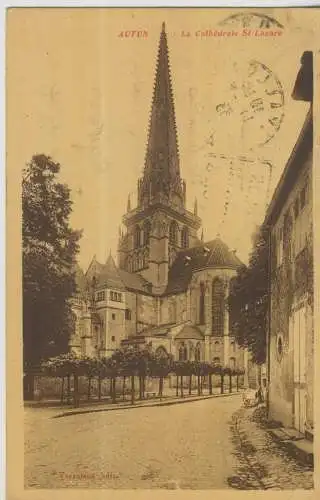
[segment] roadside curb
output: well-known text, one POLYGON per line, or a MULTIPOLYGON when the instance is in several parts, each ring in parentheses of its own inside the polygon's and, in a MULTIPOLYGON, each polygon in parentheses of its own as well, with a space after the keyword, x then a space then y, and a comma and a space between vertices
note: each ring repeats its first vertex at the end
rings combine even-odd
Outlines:
POLYGON ((278 443, 281 448, 285 450, 288 454, 296 459, 305 465, 313 466, 314 462, 313 446, 312 442, 302 438, 297 440, 287 439, 283 438, 277 429, 268 430, 269 435, 278 443))
POLYGON ((126 410, 149 407, 171 406, 172 405, 190 403, 198 401, 217 398, 224 397, 237 396, 241 395, 241 392, 237 392, 235 393, 229 393, 209 395, 199 397, 189 398, 184 398, 176 399, 168 401, 156 402, 141 404, 130 405, 118 406, 103 408, 89 408, 81 410, 76 409, 61 413, 50 418, 58 418, 76 415, 92 413, 126 410))

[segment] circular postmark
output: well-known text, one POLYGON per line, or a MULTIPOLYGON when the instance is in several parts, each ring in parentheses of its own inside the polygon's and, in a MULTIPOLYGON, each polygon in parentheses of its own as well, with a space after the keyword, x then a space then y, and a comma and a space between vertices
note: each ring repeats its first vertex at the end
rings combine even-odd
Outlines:
POLYGON ((229 26, 232 28, 240 28, 263 29, 283 29, 284 27, 275 19, 265 14, 261 14, 256 12, 240 12, 242 13, 237 13, 230 16, 220 22, 219 25, 224 26, 229 26))
POLYGON ((234 125, 236 125, 240 134, 240 140, 249 145, 249 149, 253 149, 256 146, 262 146, 269 142, 276 134, 280 128, 284 117, 284 92, 280 81, 276 75, 264 64, 255 60, 251 60, 240 71, 235 63, 234 78, 226 89, 225 97, 224 101, 216 105, 216 113, 224 121, 218 125, 228 127, 228 121, 231 119, 234 125))

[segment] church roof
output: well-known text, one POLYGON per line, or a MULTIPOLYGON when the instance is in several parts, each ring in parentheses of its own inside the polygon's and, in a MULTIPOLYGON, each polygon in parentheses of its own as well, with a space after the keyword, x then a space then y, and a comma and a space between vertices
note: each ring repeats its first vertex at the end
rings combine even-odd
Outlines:
POLYGON ((151 292, 151 284, 141 276, 118 268, 111 254, 104 265, 96 260, 96 256, 94 256, 85 275, 79 267, 78 268, 79 282, 84 290, 92 281, 93 277, 95 277, 97 286, 100 287, 105 286, 109 288, 113 288, 119 290, 129 290, 142 292, 147 294, 151 292))
POLYGON ((166 293, 178 293, 186 290, 191 280, 193 273, 199 270, 210 268, 232 269, 237 270, 242 264, 238 257, 228 247, 221 239, 217 238, 213 240, 179 252, 169 272, 168 284, 166 293))
POLYGON ((126 288, 124 283, 121 277, 118 269, 113 258, 110 254, 105 264, 101 269, 101 273, 97 277, 97 281, 98 285, 104 285, 110 288, 115 288, 120 290, 124 290, 126 288))
POLYGON ((146 293, 151 292, 151 284, 147 281, 141 276, 137 274, 128 272, 124 270, 120 269, 119 268, 119 273, 124 284, 127 289, 131 290, 144 292, 146 293))
POLYGON ((198 327, 194 325, 186 324, 182 329, 175 337, 175 339, 181 339, 179 340, 188 339, 203 340, 204 336, 200 329, 198 327))

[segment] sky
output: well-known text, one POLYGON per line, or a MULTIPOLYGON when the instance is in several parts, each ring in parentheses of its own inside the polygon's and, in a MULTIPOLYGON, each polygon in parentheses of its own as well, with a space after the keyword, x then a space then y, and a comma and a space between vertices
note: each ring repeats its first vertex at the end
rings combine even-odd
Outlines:
MULTIPOLYGON (((80 265, 86 270, 94 254, 99 261, 105 261, 110 251, 116 257, 118 235, 122 217, 126 210, 128 194, 131 198, 131 205, 135 207, 137 180, 143 170, 158 45, 162 21, 166 23, 179 144, 181 175, 187 182, 187 205, 192 211, 195 197, 198 201, 198 215, 202 218, 205 241, 219 236, 246 262, 251 248, 251 236, 256 226, 262 222, 266 207, 289 157, 307 113, 308 104, 291 100, 291 96, 302 53, 315 45, 316 21, 311 11, 299 10, 263 9, 283 25, 282 36, 235 36, 231 37, 197 36, 199 32, 212 32, 216 29, 243 31, 240 21, 222 26, 218 24, 236 11, 220 9, 105 9, 34 8, 9 10, 8 19, 7 50, 7 144, 8 176, 14 172, 18 179, 26 163, 37 153, 47 154, 61 164, 60 179, 70 185, 73 204, 72 227, 83 230, 79 260, 80 265), (249 112, 253 97, 258 99, 253 118, 243 124, 242 117, 249 112), (121 36, 122 31, 144 31, 148 36, 121 36), (252 77, 254 67, 259 78, 252 77)), ((252 19, 250 27, 254 33, 256 26, 252 19)))

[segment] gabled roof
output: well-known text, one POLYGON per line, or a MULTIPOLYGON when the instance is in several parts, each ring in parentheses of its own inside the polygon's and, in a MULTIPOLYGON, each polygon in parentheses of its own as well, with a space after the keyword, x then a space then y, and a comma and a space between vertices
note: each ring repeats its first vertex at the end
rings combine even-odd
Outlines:
POLYGON ((184 339, 188 340, 186 339, 202 340, 204 339, 204 335, 198 327, 194 325, 186 324, 182 329, 175 337, 175 339, 183 340, 184 339))
POLYGON ((195 325, 193 325, 189 322, 183 322, 179 324, 175 323, 169 323, 157 326, 150 326, 141 332, 141 335, 144 335, 146 337, 165 337, 172 333, 175 339, 184 340, 190 339, 199 340, 203 340, 204 336, 200 329, 195 325), (178 332, 175 336, 174 331, 178 332))
POLYGON ((97 281, 98 285, 103 285, 109 288, 114 288, 120 290, 125 290, 125 285, 121 277, 118 269, 116 265, 112 256, 110 255, 107 260, 105 265, 102 266, 100 274, 97 277, 97 281))
POLYGON ((95 277, 97 286, 102 287, 103 286, 119 290, 125 290, 125 289, 142 292, 147 294, 151 292, 152 287, 151 284, 138 274, 131 273, 118 268, 111 254, 104 265, 96 260, 95 255, 93 258, 86 273, 84 274, 79 267, 78 271, 79 275, 79 283, 83 284, 84 289, 92 284, 93 277, 95 277))
POLYGON ((236 270, 243 265, 233 251, 229 250, 228 246, 220 239, 216 238, 214 240, 201 244, 178 253, 176 258, 169 272, 168 284, 166 293, 178 293, 186 290, 192 278, 192 274, 196 271, 208 268, 231 269, 236 270))

